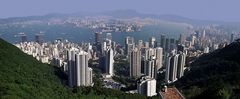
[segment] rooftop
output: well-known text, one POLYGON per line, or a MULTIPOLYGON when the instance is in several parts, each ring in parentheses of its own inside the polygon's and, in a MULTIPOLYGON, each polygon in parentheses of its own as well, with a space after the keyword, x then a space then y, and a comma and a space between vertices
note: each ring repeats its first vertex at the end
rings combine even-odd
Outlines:
POLYGON ((179 91, 174 87, 172 88, 167 88, 167 91, 165 92, 160 92, 161 96, 162 94, 163 99, 185 99, 179 91))

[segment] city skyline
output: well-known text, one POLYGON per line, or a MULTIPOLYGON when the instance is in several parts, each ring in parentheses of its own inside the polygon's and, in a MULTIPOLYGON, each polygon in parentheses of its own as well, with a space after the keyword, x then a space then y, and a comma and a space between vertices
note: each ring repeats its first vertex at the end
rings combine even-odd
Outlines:
POLYGON ((172 0, 165 1, 161 0, 144 1, 134 0, 129 1, 125 0, 117 1, 106 0, 102 1, 90 0, 86 1, 80 0, 78 1, 48 0, 34 1, 28 0, 16 1, 11 0, 0 2, 0 44, 0 87, 0 98, 47 98, 91 99, 120 98, 133 99, 190 99, 195 98, 200 99, 204 98, 217 99, 237 99, 240 95, 239 91, 240 57, 240 15, 235 10, 240 8, 237 1, 231 1, 203 0, 199 1, 185 0, 180 1, 172 0))
POLYGON ((79 1, 71 1, 55 0, 49 1, 45 0, 37 1, 25 0, 17 1, 9 0, 7 1, 2 1, 0 4, 0 11, 1 12, 0 18, 17 17, 29 16, 33 16, 44 15, 52 13, 74 13, 83 11, 84 12, 101 12, 117 10, 121 10, 130 9, 135 10, 141 13, 164 15, 168 14, 173 15, 177 15, 193 19, 205 20, 222 21, 240 22, 240 14, 238 14, 236 10, 240 8, 236 5, 240 2, 236 0, 228 1, 211 0, 211 1, 206 0, 196 1, 189 0, 179 1, 175 0, 165 1, 140 1, 134 0, 128 1, 124 0, 118 1, 109 1, 111 0, 99 1, 94 0, 86 1, 81 0, 79 1))

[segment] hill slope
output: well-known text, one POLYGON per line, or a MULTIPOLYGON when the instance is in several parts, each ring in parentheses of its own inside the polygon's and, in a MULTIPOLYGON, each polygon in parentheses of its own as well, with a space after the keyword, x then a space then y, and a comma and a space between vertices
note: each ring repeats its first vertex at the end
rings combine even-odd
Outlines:
POLYGON ((101 86, 88 87, 70 88, 64 85, 67 83, 66 79, 66 75, 59 69, 51 65, 43 64, 39 62, 31 56, 25 54, 14 46, 0 39, 0 99, 4 98, 13 99, 17 98, 28 99, 34 99, 38 98, 45 99, 52 99, 50 98, 59 99, 69 99, 74 98, 72 99, 80 98, 84 99, 85 98, 96 99, 111 98, 109 99, 116 98, 128 98, 135 99, 133 98, 141 99, 145 99, 146 97, 141 95, 135 94, 127 94, 117 90, 108 89, 100 87, 101 86))
POLYGON ((0 90, 0 94, 2 97, 15 98, 32 98, 36 97, 41 96, 41 98, 67 98, 67 91, 61 83, 60 79, 56 76, 57 70, 52 66, 47 65, 39 62, 30 56, 27 55, 21 52, 20 50, 4 41, 0 39, 0 90), (65 96, 66 97, 61 97, 61 96, 65 96))
POLYGON ((185 73, 185 76, 175 83, 178 88, 182 89, 187 98, 196 98, 201 99, 205 98, 212 99, 217 99, 240 98, 240 40, 239 40, 235 42, 234 42, 226 47, 209 54, 201 56, 198 60, 191 64, 191 71, 185 73))

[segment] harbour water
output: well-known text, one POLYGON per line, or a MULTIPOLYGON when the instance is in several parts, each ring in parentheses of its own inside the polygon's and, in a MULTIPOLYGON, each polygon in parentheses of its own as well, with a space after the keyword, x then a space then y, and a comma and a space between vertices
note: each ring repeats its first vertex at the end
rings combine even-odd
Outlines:
MULTIPOLYGON (((24 32, 27 36, 27 40, 30 41, 34 41, 35 39, 35 35, 41 31, 44 33, 43 37, 44 41, 52 41, 59 38, 64 39, 68 39, 69 41, 77 43, 82 42, 94 42, 94 32, 91 30, 87 28, 81 28, 68 25, 28 25, 24 26, 11 26, 5 27, 1 26, 0 28, 0 32, 1 36, 0 37, 11 43, 16 43, 20 41, 21 41, 19 34, 20 32, 24 32)), ((135 40, 140 40, 140 39, 145 41, 149 39, 148 38, 153 36, 154 37, 158 40, 159 39, 161 34, 164 34, 168 36, 168 37, 175 38, 177 39, 181 33, 186 33, 187 29, 186 27, 182 26, 174 26, 154 25, 150 25, 148 26, 144 26, 141 31, 131 32, 127 33, 123 32, 118 32, 112 33, 112 39, 118 43, 122 44, 124 43, 124 39, 126 36, 130 36, 134 37, 135 40)), ((105 33, 103 33, 104 37, 105 33)))

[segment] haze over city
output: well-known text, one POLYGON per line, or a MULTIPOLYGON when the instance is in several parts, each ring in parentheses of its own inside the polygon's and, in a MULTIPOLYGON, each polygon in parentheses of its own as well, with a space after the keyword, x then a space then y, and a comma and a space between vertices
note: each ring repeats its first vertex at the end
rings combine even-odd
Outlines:
POLYGON ((116 10, 132 9, 142 13, 159 14, 157 15, 170 14, 177 15, 189 18, 195 19, 206 20, 229 21, 240 21, 240 13, 238 13, 240 1, 238 0, 181 0, 150 0, 152 1, 145 0, 114 0, 73 0, 69 1, 65 0, 5 0, 0 2, 0 18, 30 16, 43 15, 51 13, 64 13, 87 12, 100 12, 116 10))
POLYGON ((98 99, 240 99, 240 13, 238 13, 240 1, 234 0, 164 0, 78 0, 8 0, 0 1, 0 99, 98 99))

